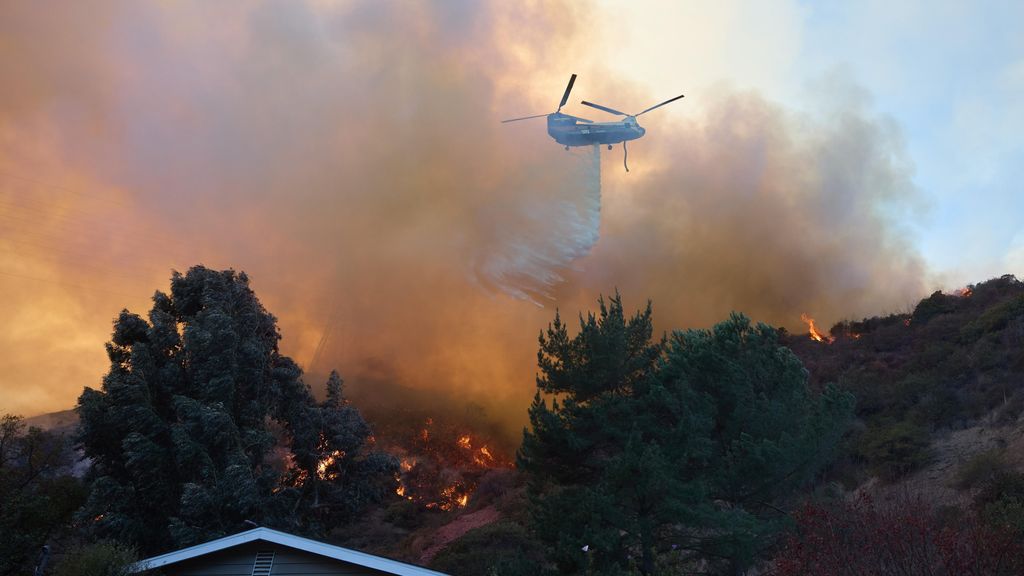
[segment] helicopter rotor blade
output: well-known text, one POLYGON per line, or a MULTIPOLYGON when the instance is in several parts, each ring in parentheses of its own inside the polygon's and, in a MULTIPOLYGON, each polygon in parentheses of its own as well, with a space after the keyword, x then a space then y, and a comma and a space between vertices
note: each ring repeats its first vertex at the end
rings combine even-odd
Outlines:
POLYGON ((572 74, 569 81, 564 93, 559 104, 558 108, 559 112, 561 108, 566 105, 567 102, 577 76, 576 74, 572 74))
POLYGON ((684 97, 684 95, 680 95, 648 108, 634 116, 639 116, 660 107, 675 101, 684 97))
POLYGON ((629 116, 629 114, 604 106, 586 101, 582 101, 582 104, 591 107, 607 112, 618 115, 629 116))
POLYGON ((570 118, 577 121, 585 123, 593 123, 593 121, 588 119, 571 115, 566 114, 562 114, 562 115, 570 118))
POLYGON ((506 123, 524 120, 548 116, 550 114, 539 114, 535 115, 504 120, 501 121, 501 123, 506 123))

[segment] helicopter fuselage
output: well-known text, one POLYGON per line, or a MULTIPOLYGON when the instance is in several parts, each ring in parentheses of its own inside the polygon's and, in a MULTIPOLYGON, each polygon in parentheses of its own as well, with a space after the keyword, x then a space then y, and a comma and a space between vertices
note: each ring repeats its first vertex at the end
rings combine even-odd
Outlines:
POLYGON ((596 122, 590 123, 580 122, 574 117, 557 112, 547 115, 548 133, 553 139, 564 146, 580 146, 612 144, 640 138, 645 134, 645 129, 639 125, 634 117, 629 117, 622 121, 610 122, 596 122))

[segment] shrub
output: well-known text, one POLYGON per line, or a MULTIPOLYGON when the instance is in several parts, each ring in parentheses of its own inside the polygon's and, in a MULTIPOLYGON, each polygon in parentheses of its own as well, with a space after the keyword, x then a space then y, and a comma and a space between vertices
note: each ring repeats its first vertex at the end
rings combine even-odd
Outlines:
POLYGON ((828 507, 806 504, 796 515, 797 529, 786 541, 775 561, 775 576, 1018 576, 1024 572, 1024 545, 1019 537, 1007 531, 984 525, 974 516, 963 517, 956 524, 946 525, 941 522, 938 513, 919 499, 902 499, 885 506, 878 505, 869 498, 863 497, 859 500, 828 507))
POLYGON ((524 576, 542 573, 544 553, 540 543, 532 539, 529 533, 520 525, 506 521, 501 521, 470 531, 444 549, 436 556, 431 564, 432 568, 457 576, 524 576))
POLYGON ((1010 467, 1006 460, 1004 451, 999 449, 993 449, 974 456, 960 467, 955 476, 955 487, 962 489, 973 489, 989 484, 1001 476, 1009 472, 1010 467))
POLYGON ((122 544, 108 541, 103 541, 74 549, 55 566, 52 576, 128 576, 128 567, 139 559, 135 549, 122 544))
POLYGON ((884 480, 892 481, 926 464, 930 459, 928 431, 922 427, 907 421, 900 421, 892 424, 872 427, 866 431, 857 444, 856 451, 866 462, 870 470, 884 480))
POLYGON ((1010 470, 1007 467, 993 474, 984 482, 974 500, 974 504, 983 521, 993 527, 1008 530, 1015 533, 1020 537, 1024 537, 1024 475, 1010 470))
POLYGON ((1003 329, 1014 319, 1024 314, 1024 294, 1018 294, 1012 298, 991 307, 963 328, 962 333, 963 338, 969 341, 975 340, 988 333, 995 332, 1003 329))
POLYGON ((425 509, 420 505, 412 501, 403 499, 389 505, 384 512, 383 520, 399 528, 408 530, 412 530, 423 524, 423 517, 425 514, 425 509))
POLYGON ((912 315, 912 322, 916 325, 924 325, 933 317, 942 314, 950 313, 955 311, 958 300, 957 296, 943 294, 941 291, 936 291, 929 297, 920 301, 916 307, 912 315))

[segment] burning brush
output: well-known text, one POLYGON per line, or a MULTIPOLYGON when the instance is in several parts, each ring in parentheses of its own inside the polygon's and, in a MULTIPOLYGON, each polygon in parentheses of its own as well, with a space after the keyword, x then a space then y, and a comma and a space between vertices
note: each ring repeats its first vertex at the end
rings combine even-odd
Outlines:
POLYGON ((434 418, 425 418, 421 426, 396 434, 390 430, 384 445, 388 446, 387 450, 400 459, 400 470, 396 476, 397 486, 395 491, 398 496, 429 509, 452 511, 466 507, 482 476, 492 469, 513 468, 512 459, 496 448, 495 440, 478 434, 466 431, 464 426, 436 424, 434 418))
POLYGON ((801 315, 801 320, 808 325, 809 331, 809 336, 813 341, 828 343, 832 343, 835 339, 830 335, 824 335, 817 330, 814 319, 805 313, 801 315))

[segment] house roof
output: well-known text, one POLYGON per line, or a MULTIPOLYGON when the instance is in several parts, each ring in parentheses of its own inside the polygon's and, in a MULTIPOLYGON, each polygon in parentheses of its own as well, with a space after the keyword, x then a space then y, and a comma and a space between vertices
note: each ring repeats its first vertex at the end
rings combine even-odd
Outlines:
POLYGON ((169 565, 251 542, 262 541, 278 544, 325 557, 346 562, 400 576, 447 576, 446 574, 421 567, 309 539, 263 527, 260 527, 180 550, 141 560, 132 565, 130 572, 136 573, 169 565))

